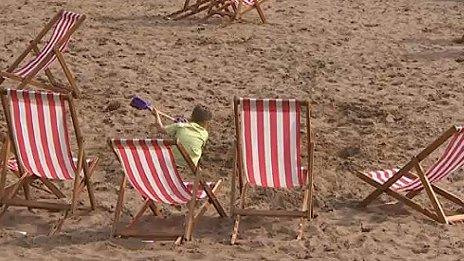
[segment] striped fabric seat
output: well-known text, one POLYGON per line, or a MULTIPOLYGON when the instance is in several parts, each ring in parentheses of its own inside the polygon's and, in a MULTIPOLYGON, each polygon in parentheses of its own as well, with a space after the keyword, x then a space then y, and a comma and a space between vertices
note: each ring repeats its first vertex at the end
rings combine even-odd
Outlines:
POLYGON ((244 175, 251 186, 255 186, 279 188, 290 188, 303 185, 304 181, 301 163, 300 140, 300 131, 301 125, 300 121, 301 107, 298 101, 294 100, 272 99, 250 99, 240 98, 240 106, 241 124, 240 128, 241 136, 242 158, 244 175))
MULTIPOLYGON (((184 183, 181 179, 174 158, 171 147, 164 140, 124 139, 119 140, 113 140, 115 151, 119 159, 123 166, 124 171, 131 185, 144 197, 160 203, 173 204, 186 204, 192 197, 192 189, 193 187, 191 183, 184 183)), ((197 193, 197 198, 202 198, 206 197, 206 193, 202 190, 197 193)))
MULTIPOLYGON (((431 183, 434 183, 442 180, 448 177, 452 173, 460 168, 464 165, 464 131, 461 126, 459 131, 453 136, 440 159, 431 166, 425 174, 431 183)), ((419 178, 409 178, 404 176, 393 184, 391 188, 397 191, 415 191, 423 188, 422 184, 419 178)), ((398 169, 375 171, 364 174, 382 184, 400 170, 398 169)))
MULTIPOLYGON (((18 172, 19 170, 19 168, 17 160, 13 158, 12 158, 8 160, 7 165, 8 169, 13 172, 18 172)), ((94 157, 86 160, 88 165, 92 165, 97 159, 98 158, 94 157)), ((77 158, 73 158, 74 163, 77 165, 78 160, 77 158)), ((82 176, 82 173, 81 174, 82 176)))
POLYGON ((24 167, 26 172, 44 178, 58 180, 66 180, 73 179, 77 169, 77 165, 72 156, 67 124, 66 119, 66 96, 56 93, 20 90, 12 90, 8 89, 6 97, 8 101, 9 113, 11 118, 12 126, 13 142, 17 150, 18 157, 17 159, 24 167))
MULTIPOLYGON (((55 48, 57 43, 65 37, 66 33, 73 27, 81 16, 82 15, 74 13, 67 11, 63 11, 60 18, 56 24, 53 32, 50 39, 47 43, 37 55, 36 57, 35 57, 20 68, 16 69, 13 73, 18 76, 25 78, 42 62, 47 59, 48 55, 53 52, 53 48, 55 48)), ((60 51, 64 51, 66 49, 70 39, 69 37, 62 45, 58 47, 60 51)), ((43 68, 47 68, 51 63, 55 61, 56 57, 54 54, 51 59, 47 62, 43 68)))

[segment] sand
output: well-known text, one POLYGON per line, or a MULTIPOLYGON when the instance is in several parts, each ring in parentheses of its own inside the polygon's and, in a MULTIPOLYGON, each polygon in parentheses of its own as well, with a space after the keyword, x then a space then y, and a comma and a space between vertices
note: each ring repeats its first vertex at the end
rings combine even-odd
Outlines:
MULTIPOLYGON (((272 260, 288 259, 345 260, 462 260, 464 256, 464 224, 441 225, 400 205, 380 205, 390 199, 384 198, 365 211, 355 206, 371 189, 349 173, 353 168, 372 169, 403 164, 449 126, 464 122, 463 102, 464 98, 464 43, 458 39, 463 35, 464 1, 431 0, 427 1, 387 0, 332 1, 272 0, 263 7, 270 23, 261 25, 255 12, 245 16, 246 21, 226 26, 221 19, 215 18, 202 25, 197 17, 181 21, 169 21, 162 18, 182 5, 181 1, 104 0, 56 1, 0 0, 0 68, 6 68, 40 29, 42 25, 61 8, 87 14, 88 18, 76 34, 66 58, 84 95, 78 104, 82 128, 86 137, 88 154, 101 156, 102 161, 94 179, 98 206, 96 211, 71 218, 65 224, 61 234, 51 237, 45 236, 49 227, 60 215, 39 210, 35 214, 21 208, 11 208, 0 224, 0 259, 71 259, 75 260, 120 259, 182 260, 193 259, 218 260, 249 259, 272 260), (316 218, 309 223, 304 240, 295 242, 297 220, 250 218, 243 219, 239 245, 228 245, 232 220, 218 219, 212 211, 208 212, 193 241, 177 247, 169 243, 148 243, 135 239, 110 239, 109 234, 116 202, 116 194, 122 170, 104 141, 109 137, 155 137, 153 118, 146 112, 136 111, 129 106, 130 97, 136 94, 151 100, 161 109, 172 114, 187 114, 195 103, 207 104, 215 110, 209 145, 203 158, 204 173, 212 179, 223 178, 226 182, 219 199, 228 208, 229 178, 232 172, 233 114, 231 104, 233 95, 260 97, 293 97, 311 100, 312 122, 316 140, 315 168, 316 182, 316 218)), ((261 192, 252 194, 251 205, 260 207, 273 206, 296 208, 300 193, 261 192)), ((459 195, 463 194, 464 174, 461 170, 442 186, 459 195)), ((134 214, 140 201, 136 194, 130 191, 126 212, 134 214)), ((446 204, 446 208, 455 211, 460 208, 446 204)), ((10 80, 2 86, 15 86, 10 80)), ((6 130, 2 113, 2 131, 6 130)))

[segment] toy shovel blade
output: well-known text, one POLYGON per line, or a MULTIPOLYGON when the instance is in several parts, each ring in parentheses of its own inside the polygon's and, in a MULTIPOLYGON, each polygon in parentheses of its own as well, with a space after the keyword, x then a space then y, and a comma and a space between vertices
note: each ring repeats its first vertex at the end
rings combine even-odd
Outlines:
POLYGON ((151 110, 151 103, 147 101, 146 101, 141 98, 137 96, 134 96, 129 104, 133 107, 140 110, 151 110))

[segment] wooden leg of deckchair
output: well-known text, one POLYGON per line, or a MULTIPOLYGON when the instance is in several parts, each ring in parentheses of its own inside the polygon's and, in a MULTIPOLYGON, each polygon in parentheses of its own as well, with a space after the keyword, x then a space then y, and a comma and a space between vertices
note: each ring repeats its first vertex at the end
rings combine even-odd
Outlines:
MULTIPOLYGON (((199 209, 197 213, 194 218, 194 226, 198 223, 199 219, 203 216, 206 211, 211 203, 211 200, 206 200, 203 204, 199 209)), ((222 180, 219 180, 214 186, 211 191, 212 191, 213 194, 215 194, 219 188, 222 182, 222 180)))
POLYGON ((234 20, 240 20, 241 18, 242 13, 241 11, 243 3, 242 1, 244 0, 239 0, 237 5, 235 15, 233 19, 234 20))
MULTIPOLYGON (((418 159, 414 158, 412 160, 401 169, 394 175, 390 178, 383 184, 379 187, 376 186, 376 189, 371 193, 361 202, 359 204, 360 207, 365 207, 387 190, 389 188, 398 180, 411 170, 414 166, 415 160, 417 160, 418 159)), ((356 175, 367 182, 363 176, 365 176, 364 174, 359 172, 355 172, 356 175)))
MULTIPOLYGON (((234 227, 233 228, 231 239, 231 245, 234 245, 236 242, 238 236, 239 230, 239 225, 241 217, 240 215, 235 215, 234 227)), ((246 183, 244 186, 241 192, 240 199, 239 209, 244 209, 245 203, 245 195, 248 188, 246 183)))
POLYGON ((303 236, 304 230, 307 220, 309 220, 311 215, 311 212, 309 207, 307 206, 309 205, 308 202, 310 198, 310 188, 308 185, 306 189, 305 189, 303 202, 302 207, 302 211, 306 212, 306 210, 309 214, 309 218, 307 217, 302 217, 300 220, 299 229, 298 233, 297 240, 301 240, 303 236))
POLYGON ((4 143, 2 147, 1 153, 0 155, 1 159, 0 159, 3 165, 1 170, 0 183, 0 200, 2 199, 5 194, 5 193, 6 177, 8 173, 8 169, 7 164, 8 160, 8 156, 10 148, 10 142, 8 138, 4 138, 4 143))
POLYGON ((121 182, 119 190, 118 199, 115 211, 115 215, 111 233, 111 237, 115 236, 115 235, 119 221, 120 216, 122 211, 124 199, 125 189, 127 179, 125 175, 124 175, 121 182))
MULTIPOLYGON (((437 215, 428 210, 429 209, 424 208, 420 205, 414 202, 410 199, 388 188, 383 192, 412 208, 430 218, 434 220, 438 219, 437 215)), ((382 189, 382 184, 377 182, 360 172, 354 172, 354 174, 362 180, 374 187, 378 189, 382 189)))
POLYGON ((264 13, 261 8, 261 6, 259 0, 254 0, 255 2, 254 6, 256 9, 259 15, 262 22, 265 23, 266 23, 266 19, 265 18, 264 13))
POLYGON ((154 216, 161 216, 159 217, 163 216, 163 214, 161 210, 156 206, 152 200, 148 201, 148 206, 152 212, 154 216))
POLYGON ((132 220, 127 227, 128 228, 130 229, 131 228, 136 224, 137 224, 140 219, 143 215, 149 206, 149 203, 150 199, 146 199, 144 203, 140 209, 136 214, 132 220))
POLYGON ((196 203, 196 196, 199 188, 200 182, 200 176, 197 172, 197 177, 196 175, 195 179, 192 191, 192 198, 189 202, 187 217, 185 229, 185 240, 190 241, 192 238, 194 222, 194 211, 196 203))
POLYGON ((419 161, 416 161, 416 169, 418 173, 418 175, 427 194, 436 212, 438 219, 437 221, 444 223, 447 223, 446 216, 442 207, 439 201, 438 200, 436 195, 433 189, 420 164, 419 161))
MULTIPOLYGON (((206 182, 202 181, 200 181, 200 183, 204 189, 209 199, 214 207, 217 211, 221 218, 222 217, 227 217, 227 215, 224 210, 220 203, 217 199, 210 187, 208 186, 206 182)), ((218 180, 219 185, 222 181, 223 180, 218 180)))
POLYGON ((5 214, 10 204, 9 205, 8 201, 16 196, 18 192, 20 187, 22 187, 23 183, 27 180, 28 176, 27 175, 23 175, 13 188, 11 193, 5 196, 7 197, 2 201, 5 201, 3 207, 2 205, 2 209, 0 211, 0 218, 5 214))
POLYGON ((235 206, 235 202, 236 184, 236 179, 239 174, 238 175, 237 158, 237 153, 235 153, 235 158, 234 167, 231 179, 231 183, 230 198, 230 213, 234 213, 235 206))
POLYGON ((66 63, 64 58, 62 54, 57 47, 56 47, 54 51, 59 62, 72 89, 73 94, 75 97, 79 97, 80 96, 80 92, 76 84, 75 79, 69 68, 66 63))
POLYGON ((41 182, 58 198, 66 198, 66 194, 65 196, 53 183, 48 180, 44 178, 40 178, 41 182))
POLYGON ((93 174, 99 161, 98 157, 94 162, 90 168, 88 167, 87 163, 84 163, 84 169, 83 167, 84 173, 84 179, 88 194, 91 207, 92 210, 95 210, 96 205, 93 187, 93 185, 90 180, 90 178, 93 174))
POLYGON ((60 232, 65 221, 68 218, 69 214, 69 210, 65 210, 63 215, 56 223, 51 229, 48 234, 50 236, 56 235, 55 234, 60 232))
POLYGON ((464 202, 462 199, 455 195, 435 185, 432 185, 433 190, 438 194, 452 202, 462 207, 464 207, 464 202))

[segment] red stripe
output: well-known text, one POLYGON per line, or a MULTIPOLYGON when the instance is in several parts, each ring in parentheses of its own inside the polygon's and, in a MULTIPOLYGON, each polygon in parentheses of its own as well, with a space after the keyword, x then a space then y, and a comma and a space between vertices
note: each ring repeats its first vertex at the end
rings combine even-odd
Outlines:
POLYGON ((270 128, 271 150, 271 160, 272 174, 274 187, 278 188, 282 187, 281 186, 279 178, 279 171, 278 148, 278 141, 279 143, 277 132, 277 109, 276 100, 270 100, 269 102, 270 124, 270 128))
MULTIPOLYGON (((156 156, 163 173, 162 174, 165 178, 168 184, 161 184, 164 186, 169 186, 174 194, 179 198, 187 201, 189 200, 184 198, 181 194, 176 186, 175 186, 170 174, 169 170, 166 164, 166 161, 162 152, 162 148, 158 145, 156 140, 152 142, 155 147, 156 156)), ((172 200, 173 204, 174 202, 178 203, 179 202, 172 200)), ((173 165, 174 169, 177 166, 173 165)), ((171 163, 175 164, 175 161, 171 163)))
POLYGON ((254 176, 253 165, 253 157, 252 152, 253 150, 251 140, 252 142, 251 133, 251 129, 250 106, 250 100, 246 99, 242 100, 242 112, 244 116, 244 120, 243 124, 244 130, 244 138, 243 140, 245 144, 242 144, 242 146, 245 146, 245 151, 244 156, 246 159, 246 170, 249 182, 251 185, 255 185, 256 183, 254 176))
POLYGON ((255 112, 256 116, 257 132, 256 130, 257 136, 258 162, 260 173, 259 173, 261 181, 261 186, 266 187, 268 185, 266 173, 266 165, 265 152, 266 154, 265 147, 264 132, 269 131, 264 129, 264 114, 263 116, 264 107, 263 100, 257 100, 256 103, 256 108, 255 112))
POLYGON ((18 95, 17 91, 11 90, 9 90, 10 96, 11 97, 10 110, 11 113, 14 118, 13 121, 14 126, 15 124, 15 132, 16 130, 15 136, 17 140, 15 144, 19 151, 21 163, 22 163, 25 169, 25 171, 31 172, 31 167, 28 160, 27 153, 25 147, 25 142, 22 129, 22 123, 20 114, 19 101, 18 95))
POLYGON ((290 128, 289 105, 289 101, 285 100, 283 101, 282 102, 282 112, 283 120, 282 124, 283 128, 283 134, 284 140, 282 141, 284 146, 284 165, 285 173, 286 187, 289 188, 293 187, 291 158, 292 157, 291 152, 291 146, 290 148, 291 141, 290 137, 291 133, 290 128))
POLYGON ((30 147, 29 148, 31 151, 32 157, 35 163, 37 170, 40 173, 33 173, 35 174, 45 178, 47 178, 44 174, 45 172, 40 161, 39 155, 38 148, 35 137, 33 128, 34 124, 32 118, 32 109, 30 97, 29 98, 30 93, 28 92, 23 92, 23 97, 24 101, 26 118, 25 117, 26 122, 30 147))
MULTIPOLYGON (((295 102, 296 118, 296 148, 297 166, 298 179, 299 185, 306 183, 301 174, 302 173, 301 168, 302 164, 301 163, 301 132, 300 134, 301 126, 301 104, 297 101, 295 102)), ((308 121, 306 124, 310 124, 308 121)), ((309 133, 306 134, 309 135, 309 133)), ((309 144, 306 145, 309 146, 309 144)), ((309 165, 308 168, 310 167, 309 165)))
POLYGON ((54 168, 50 151, 48 145, 48 138, 47 140, 48 135, 48 131, 45 125, 44 113, 44 106, 42 98, 42 94, 38 93, 35 94, 35 99, 37 103, 37 110, 39 126, 40 131, 41 135, 41 141, 44 153, 45 160, 51 175, 53 179, 57 179, 59 177, 58 176, 55 169, 54 168))
MULTIPOLYGON (((54 148, 54 153, 55 151, 58 161, 58 163, 60 167, 63 174, 68 172, 65 163, 63 155, 61 148, 61 141, 58 134, 59 133, 57 125, 60 119, 58 119, 56 109, 57 106, 54 99, 54 95, 50 93, 47 96, 49 106, 51 130, 48 130, 53 133, 52 136, 54 148)), ((64 121, 66 120, 65 118, 64 121)))

